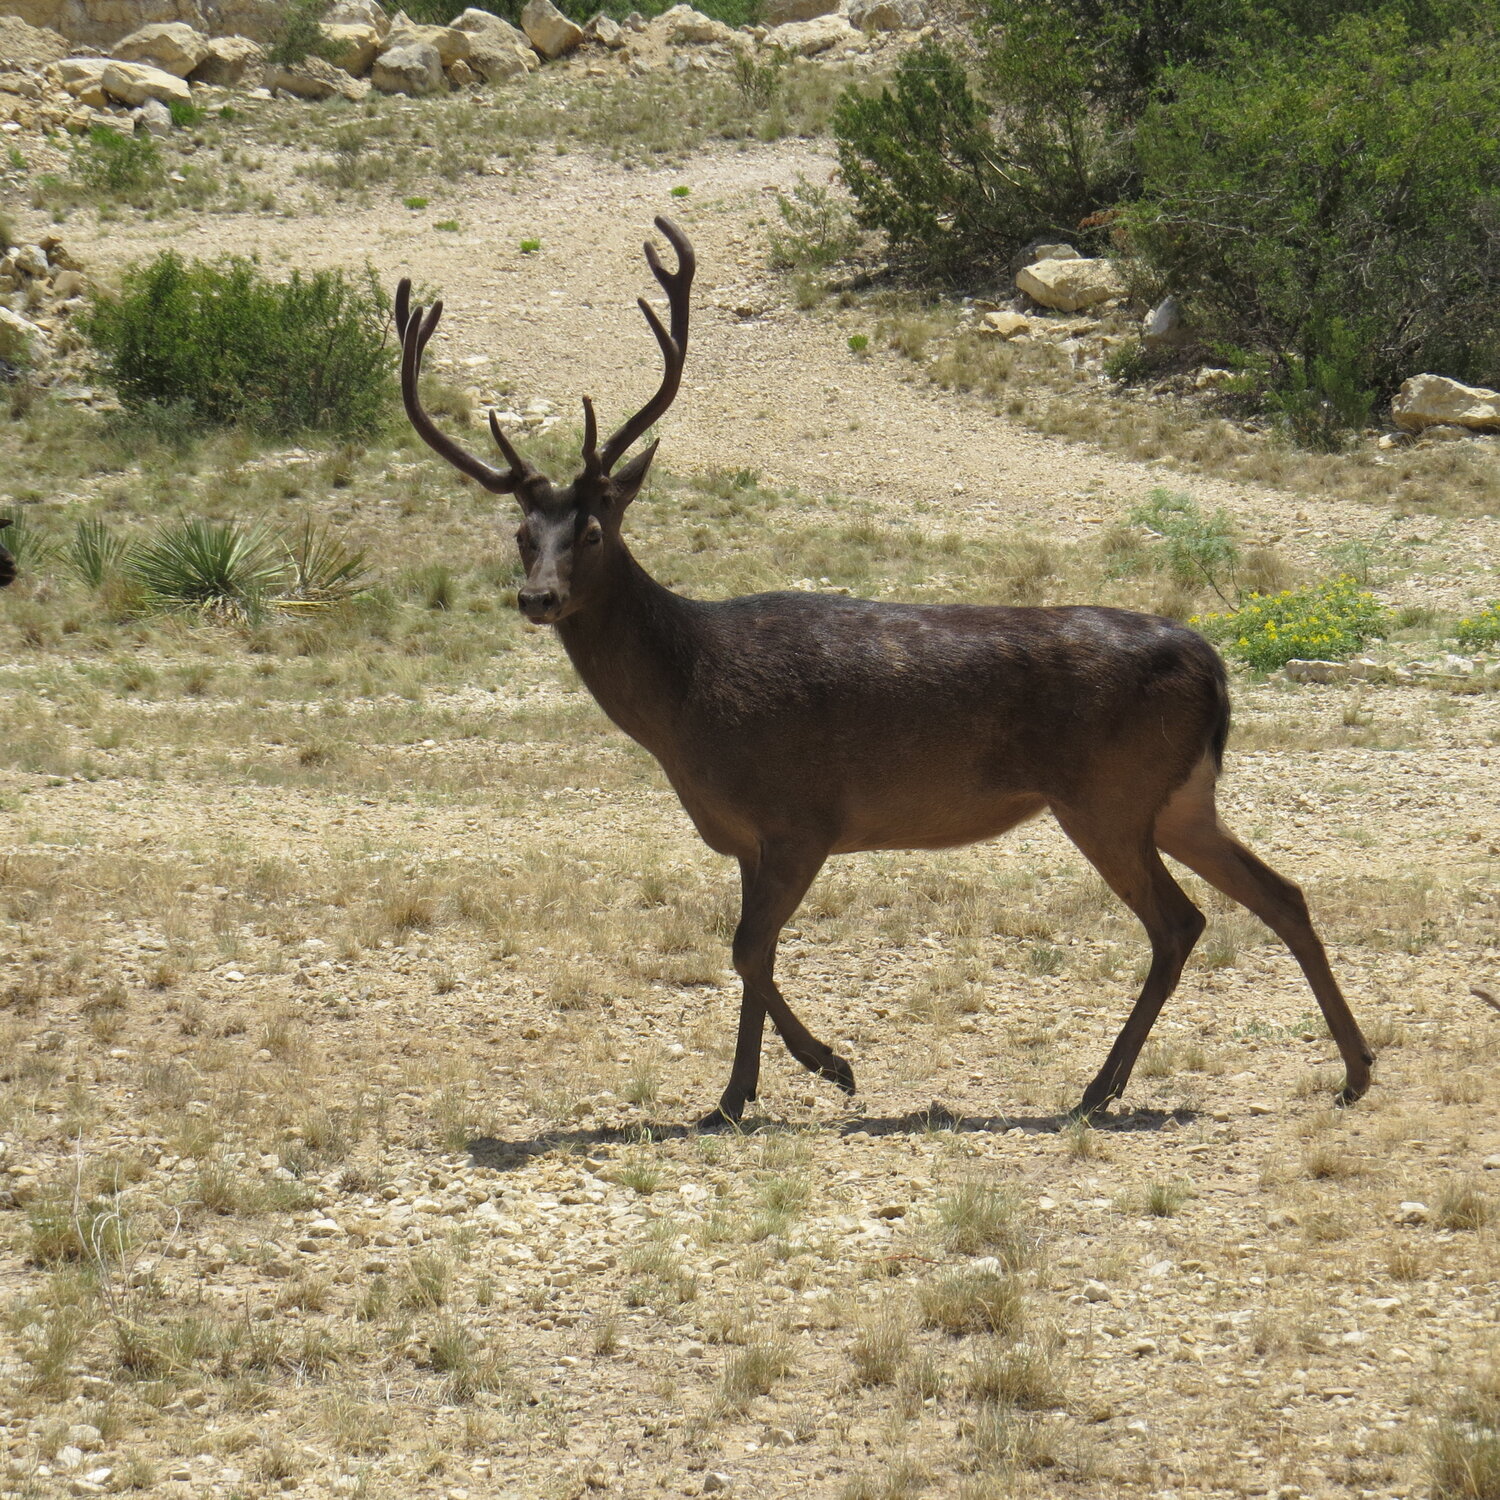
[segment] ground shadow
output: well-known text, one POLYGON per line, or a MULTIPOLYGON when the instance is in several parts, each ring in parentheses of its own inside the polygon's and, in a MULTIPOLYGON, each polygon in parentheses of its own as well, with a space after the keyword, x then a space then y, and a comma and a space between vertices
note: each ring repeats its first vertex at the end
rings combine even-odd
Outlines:
MULTIPOLYGON (((697 1123, 647 1122, 637 1126, 580 1128, 545 1132, 529 1138, 476 1137, 465 1146, 474 1165, 500 1171, 515 1169, 535 1158, 553 1153, 584 1154, 595 1150, 690 1138, 705 1133, 697 1123)), ((894 1116, 849 1115, 829 1128, 829 1133, 845 1138, 860 1132, 871 1137, 926 1134, 934 1132, 1000 1134, 1019 1129, 1028 1134, 1056 1134, 1071 1123, 1069 1114, 976 1116, 956 1114, 937 1102, 925 1108, 894 1116)), ((1198 1119, 1197 1111, 1139 1109, 1101 1115, 1092 1124, 1103 1132, 1159 1131, 1170 1124, 1185 1125, 1198 1119)), ((720 1127, 715 1134, 768 1135, 806 1129, 765 1115, 746 1118, 738 1127, 720 1127)))

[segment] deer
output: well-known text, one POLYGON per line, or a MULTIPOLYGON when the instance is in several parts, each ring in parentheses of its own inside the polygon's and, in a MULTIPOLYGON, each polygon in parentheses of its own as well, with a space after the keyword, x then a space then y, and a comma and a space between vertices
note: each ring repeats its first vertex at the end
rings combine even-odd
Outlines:
MULTIPOLYGON (((6 587, 15 581, 18 572, 15 558, 4 545, 0 542, 0 588, 6 587)), ((0 531, 7 529, 13 522, 9 519, 0 519, 0 531)))
POLYGON ((654 224, 676 254, 670 270, 647 240, 644 258, 667 298, 667 324, 644 297, 637 299, 665 363, 658 391, 600 446, 593 400, 584 396, 581 469, 558 486, 515 449, 491 408, 487 425, 506 466, 488 463, 440 430, 421 404, 418 375, 444 306, 412 307, 410 279, 401 280, 395 303, 403 407, 418 436, 462 474, 520 504, 518 609, 530 623, 553 628, 583 683, 612 722, 653 755, 705 844, 739 863, 742 904, 730 951, 742 992, 729 1082, 700 1129, 737 1125, 758 1093, 766 1017, 801 1066, 852 1097, 854 1069, 795 1015, 774 978, 779 938, 828 858, 857 851, 946 849, 992 839, 1046 810, 1147 932, 1151 965, 1122 1029, 1071 1116, 1090 1121, 1124 1092, 1139 1054, 1207 921, 1162 861, 1167 854, 1259 918, 1290 950, 1315 996, 1346 1070, 1337 1102, 1350 1105, 1368 1090, 1374 1057, 1340 989, 1300 888, 1270 868, 1231 833, 1215 807, 1231 716, 1226 669, 1203 636, 1167 618, 1110 607, 902 604, 791 590, 709 601, 681 597, 653 579, 628 548, 621 523, 646 481, 661 440, 625 455, 671 408, 683 376, 695 255, 686 234, 665 216, 654 224))

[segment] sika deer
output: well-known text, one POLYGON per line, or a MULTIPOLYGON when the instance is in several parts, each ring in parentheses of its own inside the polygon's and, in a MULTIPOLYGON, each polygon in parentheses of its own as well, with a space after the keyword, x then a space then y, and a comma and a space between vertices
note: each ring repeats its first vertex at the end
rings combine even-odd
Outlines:
POLYGON ((646 481, 656 442, 614 471, 632 444, 669 409, 682 378, 695 259, 685 234, 664 217, 655 223, 677 252, 678 270, 667 271, 648 242, 645 258, 668 296, 670 328, 640 299, 666 364, 659 391, 599 449, 592 401, 586 396, 582 472, 559 488, 518 454, 490 412, 490 429, 508 467, 495 469, 441 433, 419 404, 418 370, 443 308, 411 308, 408 280, 397 291, 404 406, 418 434, 451 464, 496 494, 515 493, 523 512, 517 539, 527 574, 517 602, 529 621, 554 626, 577 671, 609 718, 655 756, 705 842, 740 862, 743 904, 732 953, 744 989, 729 1085, 704 1125, 737 1121, 757 1090, 765 1015, 803 1066, 853 1094, 851 1065, 805 1028, 772 978, 779 935, 829 855, 861 850, 951 847, 993 837, 1046 809, 1147 929, 1153 958, 1138 1000, 1076 1113, 1089 1116, 1123 1093, 1141 1047, 1206 923, 1160 859, 1167 852, 1262 919, 1291 949, 1315 994, 1347 1068, 1340 1102, 1353 1102, 1367 1090, 1373 1056, 1339 989, 1299 891, 1236 840, 1216 815, 1215 787, 1230 723, 1225 668, 1206 640, 1170 620, 1104 607, 1027 608, 900 605, 789 591, 709 602, 684 599, 655 582, 634 559, 620 533, 624 513, 646 481))

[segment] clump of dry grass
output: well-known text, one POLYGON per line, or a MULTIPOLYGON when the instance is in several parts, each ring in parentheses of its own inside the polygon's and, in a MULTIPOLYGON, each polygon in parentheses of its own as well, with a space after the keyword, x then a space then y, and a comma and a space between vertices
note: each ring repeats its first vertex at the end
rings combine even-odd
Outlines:
POLYGON ((1433 1430, 1429 1445, 1428 1468, 1432 1500, 1493 1500, 1500 1495, 1500 1366, 1492 1362, 1464 1389, 1454 1395, 1433 1430))
POLYGON ((963 1180, 937 1200, 938 1234, 947 1248, 962 1254, 993 1254, 1009 1272, 1025 1269, 1035 1262, 1041 1242, 1014 1193, 972 1176, 963 1180))
POLYGON ((894 1384, 901 1374, 910 1349, 910 1322, 901 1309, 887 1306, 863 1319, 849 1352, 856 1382, 862 1385, 874 1386, 894 1384))
POLYGON ((1021 1328, 1024 1318, 1024 1301, 1021 1287, 1015 1276, 994 1271, 963 1268, 943 1273, 919 1286, 919 1307, 924 1325, 955 1335, 978 1333, 1002 1333, 1014 1336, 1021 1328))

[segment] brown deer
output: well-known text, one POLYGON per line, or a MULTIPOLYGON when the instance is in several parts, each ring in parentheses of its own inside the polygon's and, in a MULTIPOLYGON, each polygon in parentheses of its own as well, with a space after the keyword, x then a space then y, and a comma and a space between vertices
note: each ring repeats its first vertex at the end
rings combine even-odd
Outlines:
POLYGON ((738 1121, 757 1089, 766 1014, 801 1065, 853 1094, 853 1069, 795 1016, 773 979, 778 938, 829 855, 863 850, 953 847, 991 838, 1047 809, 1146 929, 1153 953, 1149 972, 1127 1021, 1076 1111, 1087 1117, 1123 1093, 1140 1050, 1206 922, 1161 861, 1166 852, 1262 919, 1295 955, 1319 1003, 1347 1070, 1339 1101, 1352 1103, 1368 1089, 1373 1054, 1340 992, 1300 891, 1237 841, 1218 818, 1214 793, 1230 722, 1225 667, 1203 637, 1168 619, 1104 607, 914 606, 787 591, 709 602, 683 598, 654 581, 627 549, 620 523, 649 473, 657 442, 619 466, 629 449, 670 407, 682 378, 695 259, 686 235, 666 218, 655 219, 679 261, 669 272, 648 241, 645 259, 669 298, 669 328, 644 299, 638 300, 666 363, 657 394, 599 448, 591 399, 585 397, 582 471, 560 488, 519 455, 490 412, 490 430, 508 467, 494 468, 441 433, 419 403, 418 370, 443 308, 413 308, 405 279, 395 300, 405 409, 420 437, 458 469, 496 494, 515 494, 523 514, 516 536, 526 573, 517 601, 527 620, 554 626, 577 671, 607 716, 654 755, 708 846, 740 861, 743 905, 731 952, 744 989, 729 1085, 704 1125, 738 1121))
MULTIPOLYGON (((9 585, 15 580, 17 574, 17 567, 14 557, 4 545, 0 543, 0 589, 9 585)), ((12 521, 8 519, 0 519, 0 532, 12 525, 12 521)))

